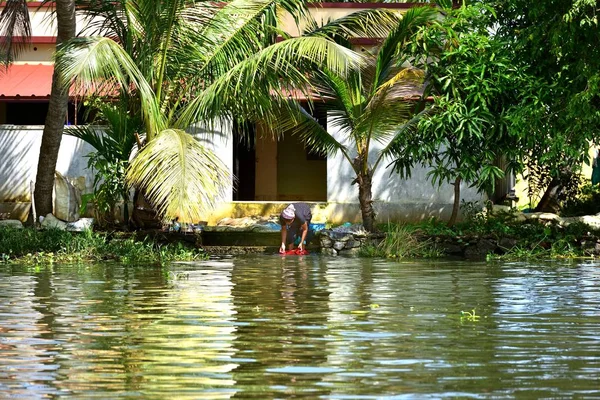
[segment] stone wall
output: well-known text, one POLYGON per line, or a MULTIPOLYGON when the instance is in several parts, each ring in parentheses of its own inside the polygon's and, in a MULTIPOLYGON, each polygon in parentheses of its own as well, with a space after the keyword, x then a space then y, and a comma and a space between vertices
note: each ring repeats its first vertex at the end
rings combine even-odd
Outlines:
POLYGON ((369 245, 378 246, 385 236, 384 233, 370 234, 365 231, 351 232, 337 232, 333 230, 323 230, 319 232, 320 250, 323 255, 335 255, 358 256, 362 247, 369 245))

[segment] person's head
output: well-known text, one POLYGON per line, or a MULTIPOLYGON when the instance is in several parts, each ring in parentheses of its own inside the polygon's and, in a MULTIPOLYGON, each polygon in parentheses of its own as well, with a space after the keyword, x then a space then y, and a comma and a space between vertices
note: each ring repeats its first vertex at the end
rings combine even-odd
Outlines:
POLYGON ((290 225, 293 221, 295 217, 295 207, 291 204, 283 210, 281 214, 281 216, 284 221, 286 225, 290 225))

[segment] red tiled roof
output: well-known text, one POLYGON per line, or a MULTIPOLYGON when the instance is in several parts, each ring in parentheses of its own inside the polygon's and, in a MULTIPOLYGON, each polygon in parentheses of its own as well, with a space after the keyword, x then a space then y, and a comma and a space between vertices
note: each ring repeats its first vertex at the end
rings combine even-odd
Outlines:
POLYGON ((53 65, 39 64, 13 64, 6 70, 0 67, 0 100, 5 99, 34 99, 49 98, 51 90, 52 77, 53 71, 53 65))

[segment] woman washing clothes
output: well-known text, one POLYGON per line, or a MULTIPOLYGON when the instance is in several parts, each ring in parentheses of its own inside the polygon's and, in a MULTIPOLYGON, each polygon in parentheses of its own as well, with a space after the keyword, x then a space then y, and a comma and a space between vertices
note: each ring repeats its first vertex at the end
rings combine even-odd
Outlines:
POLYGON ((279 218, 279 222, 281 226, 281 246, 279 252, 283 254, 287 249, 292 250, 297 246, 297 251, 304 252, 306 244, 311 240, 313 233, 310 226, 312 215, 309 204, 304 203, 292 203, 285 208, 281 213, 279 218))

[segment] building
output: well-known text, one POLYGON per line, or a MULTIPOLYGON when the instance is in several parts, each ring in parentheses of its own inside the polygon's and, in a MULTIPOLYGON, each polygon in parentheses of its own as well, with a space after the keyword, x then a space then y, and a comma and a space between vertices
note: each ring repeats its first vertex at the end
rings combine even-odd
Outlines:
MULTIPOLYGON (((357 187, 350 184, 355 177, 349 164, 340 156, 325 158, 306 151, 297 151, 303 147, 296 137, 286 136, 278 142, 263 133, 258 125, 253 138, 245 142, 240 142, 233 127, 222 127, 223 137, 207 137, 199 127, 195 132, 200 139, 205 139, 238 179, 216 210, 205 218, 212 224, 223 217, 239 217, 250 213, 275 214, 286 202, 301 201, 318 203, 320 210, 319 217, 334 223, 349 221, 360 221, 357 187)), ((24 220, 30 201, 30 182, 34 180, 43 123, 49 95, 52 70, 51 57, 55 41, 54 29, 49 22, 50 6, 39 8, 41 3, 30 3, 33 25, 32 45, 0 80, 0 150, 3 154, 0 168, 0 212, 9 212, 24 220)), ((407 220, 450 215, 453 201, 453 190, 451 186, 433 187, 426 177, 428 171, 421 168, 414 169, 411 180, 403 180, 382 168, 374 175, 373 196, 379 220, 407 220)), ((92 150, 89 146, 71 137, 64 137, 57 169, 61 174, 78 180, 84 190, 91 191, 93 180, 91 172, 85 168, 87 162, 85 155, 92 150)), ((311 8, 318 20, 334 19, 360 9, 379 7, 393 8, 401 12, 415 4, 403 3, 323 3, 311 8)), ((77 99, 73 98, 66 121, 70 124, 80 123, 82 117, 77 111, 77 99)), ((481 196, 465 185, 461 188, 462 198, 467 201, 481 200, 481 196)), ((316 109, 317 117, 325 125, 328 121, 327 115, 316 109)), ((356 44, 358 48, 372 46, 375 41, 365 40, 356 44)))

